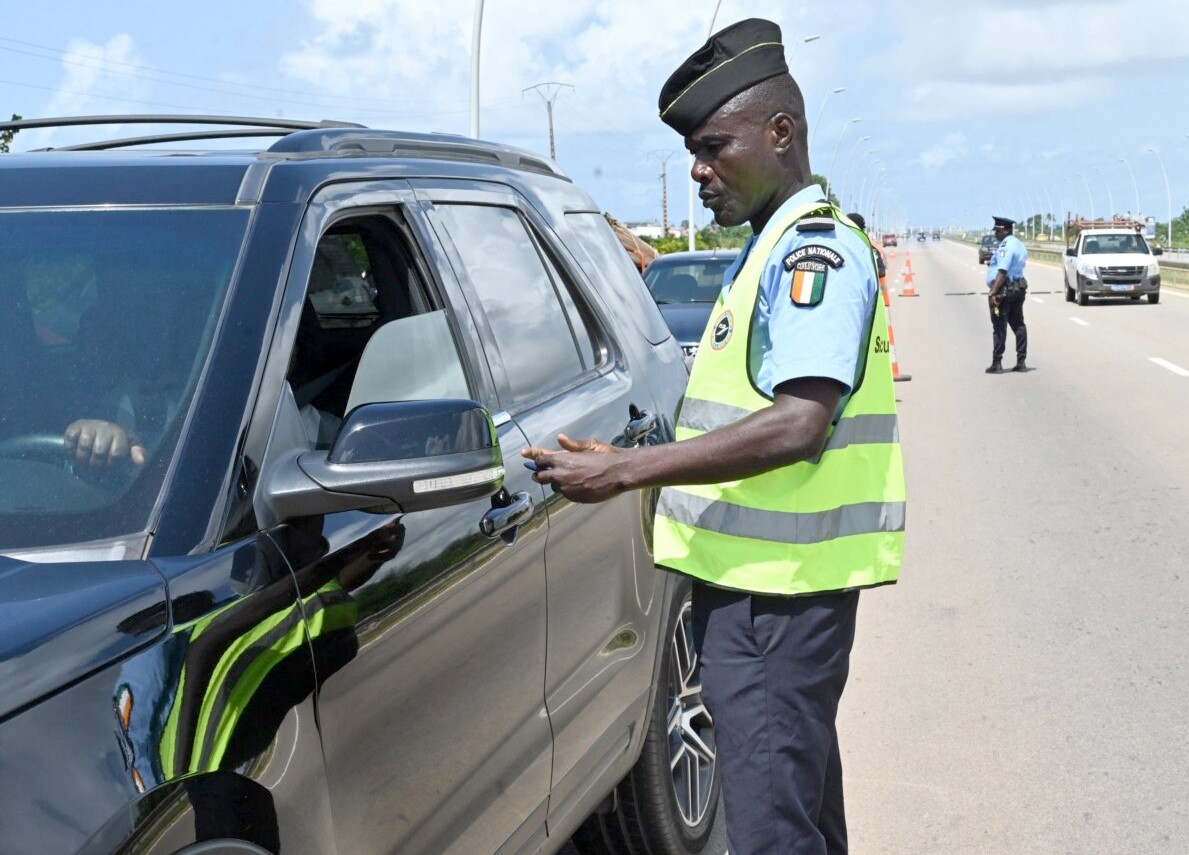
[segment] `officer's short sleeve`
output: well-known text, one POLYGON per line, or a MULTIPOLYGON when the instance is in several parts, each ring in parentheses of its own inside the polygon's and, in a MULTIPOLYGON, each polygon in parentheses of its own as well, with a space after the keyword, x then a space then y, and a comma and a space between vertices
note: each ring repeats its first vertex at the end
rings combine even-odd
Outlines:
POLYGON ((873 260, 866 244, 840 226, 836 232, 798 234, 791 231, 768 259, 762 285, 761 310, 767 309, 767 350, 757 377, 759 387, 768 394, 781 383, 800 378, 823 377, 835 380, 842 386, 844 395, 850 393, 878 291, 873 260), (806 290, 805 271, 791 270, 785 260, 794 251, 813 257, 819 247, 837 254, 841 262, 836 268, 827 264, 821 289, 820 301, 813 303, 814 292, 806 290))

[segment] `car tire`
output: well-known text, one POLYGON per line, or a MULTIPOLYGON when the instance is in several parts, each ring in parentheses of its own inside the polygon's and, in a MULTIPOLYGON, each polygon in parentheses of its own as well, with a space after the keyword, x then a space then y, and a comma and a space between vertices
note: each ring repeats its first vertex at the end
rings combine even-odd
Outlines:
POLYGON ((1089 301, 1088 295, 1083 291, 1079 281, 1076 292, 1076 301, 1079 306, 1087 306, 1089 301))
POLYGON ((1075 297, 1074 291, 1070 286, 1067 279, 1063 279, 1065 302, 1074 302, 1075 297))
POLYGON ((571 842, 582 855, 693 855, 704 850, 713 829, 719 803, 720 785, 712 720, 702 701, 697 654, 693 646, 691 596, 686 593, 669 625, 663 664, 640 758, 612 795, 611 808, 592 815, 575 834, 571 842))
POLYGON ((1148 302, 1151 304, 1158 304, 1160 297, 1159 292, 1155 293, 1151 293, 1147 295, 1148 302))

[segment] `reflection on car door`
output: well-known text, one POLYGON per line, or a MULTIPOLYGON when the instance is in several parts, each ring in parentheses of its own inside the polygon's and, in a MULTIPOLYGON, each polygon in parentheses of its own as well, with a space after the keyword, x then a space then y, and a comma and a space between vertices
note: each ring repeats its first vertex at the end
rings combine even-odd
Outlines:
MULTIPOLYGON (((340 513, 288 523, 273 534, 296 574, 309 622, 328 621, 320 636, 339 635, 339 644, 324 644, 314 650, 319 680, 317 708, 340 852, 492 853, 508 842, 542 833, 549 783, 552 738, 544 708, 545 596, 544 554, 546 526, 542 492, 522 466, 511 464, 504 482, 508 496, 532 504, 533 517, 513 531, 484 535, 479 524, 503 497, 403 515, 340 513)), ((437 252, 418 228, 416 211, 394 209, 391 229, 373 214, 357 228, 340 217, 324 232, 352 248, 341 263, 371 265, 357 275, 376 289, 376 320, 352 383, 367 385, 367 400, 353 387, 346 398, 351 404, 417 396, 417 354, 395 349, 384 325, 412 323, 439 313, 457 329, 443 290, 457 287, 435 273, 437 252), (381 358, 385 371, 368 370, 371 358, 381 358), (412 360, 408 371, 391 367, 402 359, 412 360), (392 295, 392 288, 408 288, 420 293, 392 295), (395 385, 385 391, 384 375, 395 385)), ((447 375, 472 377, 470 395, 490 408, 489 380, 456 343, 452 356, 467 365, 447 375)), ((505 461, 517 461, 527 441, 514 423, 504 420, 498 434, 505 461)), ((353 324, 366 323, 367 311, 352 303, 353 324)), ((296 272, 318 266, 294 264, 296 272)))

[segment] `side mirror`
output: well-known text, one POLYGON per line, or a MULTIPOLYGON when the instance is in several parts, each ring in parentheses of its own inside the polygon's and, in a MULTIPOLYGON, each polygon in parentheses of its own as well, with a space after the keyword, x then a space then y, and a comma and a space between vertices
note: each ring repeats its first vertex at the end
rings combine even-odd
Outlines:
POLYGON ((504 467, 495 427, 488 412, 472 400, 439 400, 365 404, 350 412, 329 451, 294 452, 280 460, 265 477, 264 498, 279 520, 346 510, 366 510, 385 513, 410 512, 458 504, 492 495, 503 485, 504 467))
POLYGON ((1068 247, 1065 251, 1065 255, 1069 257, 1076 257, 1077 255, 1076 247, 1068 247))
POLYGON ((1159 247, 1151 247, 1153 256, 1160 256, 1164 254, 1163 248, 1159 247))

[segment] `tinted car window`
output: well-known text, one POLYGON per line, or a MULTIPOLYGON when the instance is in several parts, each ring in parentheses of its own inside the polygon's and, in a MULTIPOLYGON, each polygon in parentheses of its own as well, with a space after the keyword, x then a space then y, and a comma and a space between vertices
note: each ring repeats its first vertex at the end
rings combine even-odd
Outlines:
POLYGON ((441 205, 437 208, 458 252, 490 324, 506 372, 512 400, 508 404, 523 401, 562 385, 583 373, 584 369, 569 320, 534 242, 518 213, 508 208, 473 205, 441 205))
POLYGON ((32 547, 118 536, 144 530, 205 360, 249 218, 246 210, 201 209, 12 212, 0 216, 0 547, 32 547), (63 434, 82 419, 144 450, 138 463, 131 452, 107 466, 67 459, 63 434))
POLYGON ((576 240, 569 242, 576 250, 575 255, 584 272, 596 288, 607 294, 610 303, 621 305, 650 343, 657 344, 670 338, 669 329, 648 292, 642 285, 641 278, 624 249, 600 213, 566 213, 565 221, 576 240))

